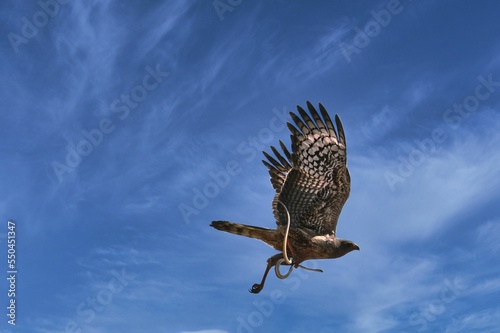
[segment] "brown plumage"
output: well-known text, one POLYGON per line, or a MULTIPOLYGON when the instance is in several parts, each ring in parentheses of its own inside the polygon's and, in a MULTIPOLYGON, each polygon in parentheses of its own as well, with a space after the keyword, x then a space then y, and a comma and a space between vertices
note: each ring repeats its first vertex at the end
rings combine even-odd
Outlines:
POLYGON ((272 186, 276 191, 272 206, 277 225, 275 230, 223 221, 212 221, 211 226, 219 230, 252 238, 260 239, 277 250, 282 252, 268 259, 268 264, 260 284, 254 284, 250 292, 257 293, 262 290, 269 270, 275 265, 277 277, 286 278, 290 272, 284 276, 279 272, 279 267, 283 262, 297 268, 304 260, 338 258, 353 250, 359 250, 358 246, 353 242, 336 237, 336 227, 341 210, 350 193, 350 178, 346 163, 346 143, 344 131, 339 117, 335 115, 336 131, 332 121, 323 105, 319 104, 320 116, 311 103, 307 102, 308 113, 298 105, 298 114, 289 112, 294 124, 286 123, 291 133, 292 154, 280 140, 281 154, 277 148, 271 146, 274 157, 263 151, 267 160, 263 161, 269 171, 272 186), (286 238, 286 248, 283 247, 286 238), (291 260, 287 259, 290 254, 291 260))

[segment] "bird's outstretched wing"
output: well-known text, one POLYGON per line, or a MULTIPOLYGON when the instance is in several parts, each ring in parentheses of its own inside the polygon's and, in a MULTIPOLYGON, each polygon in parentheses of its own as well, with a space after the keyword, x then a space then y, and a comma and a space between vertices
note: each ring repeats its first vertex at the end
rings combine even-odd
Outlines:
POLYGON ((338 134, 328 114, 323 105, 319 104, 320 116, 311 103, 306 102, 310 115, 298 105, 297 108, 300 116, 291 112, 290 114, 295 126, 289 123, 286 124, 291 132, 292 154, 288 151, 285 145, 280 141, 283 154, 274 147, 271 148, 276 158, 264 152, 268 161, 263 161, 269 170, 272 185, 276 191, 276 195, 273 201, 273 210, 278 226, 286 226, 288 222, 287 214, 283 204, 290 214, 290 228, 295 229, 301 229, 313 235, 322 235, 334 233, 341 210, 349 195, 350 189, 350 177, 346 165, 346 144, 344 131, 339 116, 335 117, 338 134))

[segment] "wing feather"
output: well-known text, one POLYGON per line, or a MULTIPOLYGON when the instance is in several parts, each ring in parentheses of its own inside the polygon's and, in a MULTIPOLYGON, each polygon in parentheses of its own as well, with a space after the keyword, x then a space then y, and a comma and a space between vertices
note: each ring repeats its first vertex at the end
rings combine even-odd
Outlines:
MULTIPOLYGON (((284 152, 287 159, 287 161, 291 161, 291 154, 288 150, 285 144, 280 140, 280 142, 279 140, 280 146, 284 152)), ((288 164, 290 168, 291 170, 291 165, 289 164, 288 164)))
POLYGON ((309 131, 309 127, 296 115, 294 113, 290 113, 290 115, 292 119, 296 125, 297 127, 302 133, 307 132, 309 131))
POLYGON ((337 136, 333 124, 329 115, 325 108, 324 109, 323 105, 319 104, 320 111, 325 121, 326 125, 327 128, 331 137, 336 139, 337 141, 337 136))
POLYGON ((298 137, 302 135, 302 133, 294 126, 290 123, 286 122, 288 123, 286 124, 291 133, 291 137, 298 137))
POLYGON ((317 126, 316 125, 309 116, 304 109, 299 106, 297 106, 299 113, 302 118, 307 125, 309 130, 313 131, 318 130, 317 126))
MULTIPOLYGON (((313 117, 319 131, 325 134, 326 135, 328 135, 328 131, 323 121, 317 112, 311 104, 311 108, 309 108, 309 110, 311 113, 311 114, 313 117)), ((322 105, 320 104, 319 104, 321 109, 322 105)))
POLYGON ((340 144, 341 143, 345 148, 346 144, 345 135, 343 127, 340 119, 338 115, 336 115, 335 118, 338 130, 340 144))
POLYGON ((274 147, 270 147, 277 159, 264 152, 268 161, 263 161, 268 168, 271 176, 271 182, 276 191, 276 195, 273 201, 273 210, 278 226, 284 227, 287 223, 287 215, 283 206, 276 203, 280 201, 286 206, 290 214, 291 222, 291 228, 306 230, 314 235, 323 235, 328 233, 335 232, 337 223, 341 210, 349 195, 350 189, 350 179, 346 164, 346 151, 344 130, 339 117, 335 116, 336 130, 331 119, 323 105, 319 104, 320 116, 311 103, 307 102, 309 114, 298 105, 298 114, 290 113, 295 126, 290 123, 286 123, 291 133, 292 154, 280 140, 280 145, 285 157, 274 147))
MULTIPOLYGON (((282 171, 287 171, 292 168, 289 161, 281 155, 279 151, 273 146, 271 146, 271 148, 276 157, 278 158, 284 170, 282 171)), ((288 154, 289 156, 290 154, 286 148, 287 147, 282 148, 285 152, 285 156, 287 152, 288 154)))

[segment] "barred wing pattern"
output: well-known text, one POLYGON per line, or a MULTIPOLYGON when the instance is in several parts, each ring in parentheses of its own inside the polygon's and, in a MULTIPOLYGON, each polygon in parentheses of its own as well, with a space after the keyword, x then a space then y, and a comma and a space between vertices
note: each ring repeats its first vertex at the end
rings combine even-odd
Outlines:
POLYGON ((301 118, 292 112, 290 114, 295 125, 286 123, 291 132, 292 154, 288 151, 285 145, 280 141, 280 146, 283 151, 282 155, 275 147, 271 147, 276 159, 264 152, 268 161, 262 161, 269 170, 271 181, 276 193, 273 203, 273 211, 279 227, 286 227, 288 221, 285 206, 290 215, 290 224, 291 232, 300 230, 314 236, 335 233, 337 223, 341 210, 349 195, 350 189, 350 177, 346 165, 346 144, 344 131, 339 116, 335 117, 338 135, 331 119, 322 104, 318 104, 322 119, 311 103, 306 102, 310 115, 299 106, 297 108, 301 118))

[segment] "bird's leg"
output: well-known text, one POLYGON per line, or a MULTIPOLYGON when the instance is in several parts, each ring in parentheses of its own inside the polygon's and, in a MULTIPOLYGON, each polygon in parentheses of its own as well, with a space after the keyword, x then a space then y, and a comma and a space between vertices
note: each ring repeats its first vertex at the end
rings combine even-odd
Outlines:
POLYGON ((283 255, 284 254, 280 253, 268 258, 267 262, 267 266, 260 284, 254 284, 250 290, 249 291, 256 294, 260 292, 263 288, 269 271, 272 267, 276 265, 278 261, 283 259, 283 255))

